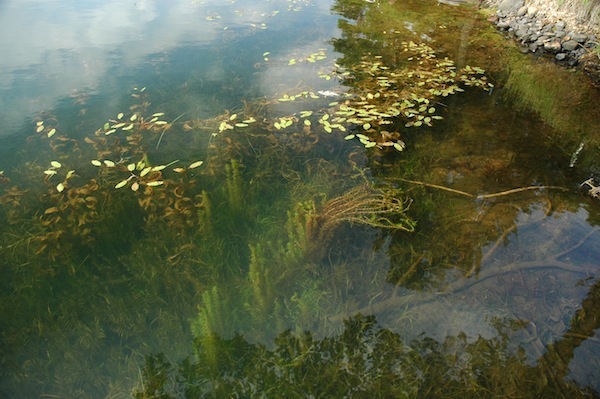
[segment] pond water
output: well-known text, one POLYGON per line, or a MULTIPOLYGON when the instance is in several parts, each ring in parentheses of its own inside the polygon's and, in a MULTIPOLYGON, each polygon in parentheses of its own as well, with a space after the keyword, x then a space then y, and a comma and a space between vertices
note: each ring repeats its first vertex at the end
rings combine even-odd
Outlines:
POLYGON ((0 133, 0 396, 13 398, 344 397, 597 397, 600 392, 600 284, 600 215, 592 172, 597 170, 600 102, 582 75, 521 54, 491 28, 477 9, 425 1, 302 0, 75 1, 11 0, 0 3, 0 116, 3 123, 0 133))

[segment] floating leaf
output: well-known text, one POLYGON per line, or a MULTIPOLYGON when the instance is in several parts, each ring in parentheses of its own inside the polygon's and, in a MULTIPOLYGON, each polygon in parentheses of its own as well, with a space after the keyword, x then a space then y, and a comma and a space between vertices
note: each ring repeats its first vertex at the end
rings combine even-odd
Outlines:
POLYGON ((182 173, 186 172, 186 169, 179 167, 175 168, 172 170, 177 173, 182 173))
POLYGON ((131 190, 135 192, 136 191, 138 191, 139 187, 140 187, 138 182, 137 181, 133 183, 132 182, 131 189, 131 190))
POLYGON ((118 189, 123 187, 128 184, 129 179, 126 179, 121 181, 115 185, 115 189, 118 189))
POLYGON ((155 113, 151 115, 154 117, 159 117, 164 115, 164 112, 158 112, 160 113, 155 113))
POLYGON ((59 183, 56 187, 57 191, 60 192, 64 191, 65 187, 63 183, 59 183))
POLYGON ((69 170, 66 176, 66 179, 68 179, 72 177, 74 175, 75 171, 76 170, 69 170))
POLYGON ((37 123, 36 121, 36 126, 40 126, 43 125, 44 122, 42 121, 38 121, 37 123))
POLYGON ((56 161, 51 161, 50 163, 52 167, 59 168, 63 165, 60 162, 56 161))
POLYGON ((158 121, 154 122, 156 125, 165 125, 169 122, 163 121, 158 121))
POLYGON ((134 124, 131 124, 127 126, 122 128, 122 130, 127 131, 132 130, 134 126, 134 124))
POLYGON ((205 162, 203 161, 197 161, 193 163, 189 166, 189 169, 193 169, 198 167, 202 165, 205 162))
POLYGON ((362 125, 363 129, 365 130, 369 130, 371 127, 370 123, 366 123, 362 125))
POLYGON ((44 213, 45 214, 50 214, 54 213, 59 212, 59 208, 57 207, 52 207, 47 209, 46 209, 44 213))
POLYGON ((100 161, 96 160, 92 160, 91 163, 95 166, 99 167, 103 164, 100 161))
POLYGON ((311 126, 311 121, 307 119, 304 120, 304 125, 309 126, 311 126))
POLYGON ((56 129, 55 128, 51 129, 47 134, 47 137, 51 137, 56 133, 56 129))
POLYGON ((166 168, 166 165, 157 165, 159 166, 152 167, 152 171, 160 171, 166 168))
POLYGON ((393 145, 395 149, 399 151, 403 151, 404 147, 403 142, 402 144, 398 143, 394 143, 393 145))
POLYGON ((123 113, 119 113, 117 116, 117 119, 122 119, 124 115, 123 113))
POLYGON ((232 114, 229 119, 231 121, 235 120, 237 118, 237 114, 232 114))
POLYGON ((137 114, 133 114, 130 118, 130 121, 133 122, 137 119, 137 114))
POLYGON ((296 60, 293 58, 289 60, 288 65, 292 65, 296 64, 296 60))
POLYGON ((108 167, 114 167, 115 165, 115 163, 113 161, 109 160, 104 160, 104 164, 108 167))
POLYGON ((344 137, 345 140, 350 140, 355 138, 356 136, 354 134, 350 134, 344 137))
POLYGON ((243 128, 241 127, 246 127, 249 125, 246 123, 236 123, 235 126, 238 127, 243 128))
POLYGON ((134 171, 136 167, 135 163, 132 163, 127 165, 127 170, 131 172, 133 172, 134 171))
POLYGON ((49 170, 45 170, 43 173, 49 176, 52 176, 58 173, 56 171, 52 169, 47 169, 49 170))
POLYGON ((111 130, 107 130, 105 133, 105 135, 109 135, 114 133, 116 130, 117 129, 109 129, 111 130))
POLYGON ((147 185, 148 186, 152 187, 159 186, 165 183, 162 181, 151 181, 153 182, 148 182, 147 185))
POLYGON ((39 133, 43 131, 44 130, 44 126, 43 125, 39 125, 36 130, 37 133, 39 133))
POLYGON ((140 173, 140 177, 143 177, 149 173, 152 169, 152 167, 147 167, 143 169, 140 173))

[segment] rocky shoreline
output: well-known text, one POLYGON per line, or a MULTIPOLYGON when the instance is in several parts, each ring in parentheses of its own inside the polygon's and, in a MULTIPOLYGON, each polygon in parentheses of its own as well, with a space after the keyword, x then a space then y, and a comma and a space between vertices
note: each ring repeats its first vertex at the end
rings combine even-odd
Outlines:
POLYGON ((534 6, 526 6, 524 0, 503 0, 497 7, 497 13, 489 19, 501 31, 505 32, 517 42, 523 52, 550 57, 558 64, 568 67, 581 67, 592 79, 596 84, 600 85, 600 52, 596 48, 599 44, 598 32, 588 27, 578 26, 574 23, 560 19, 556 20, 548 15, 543 11, 534 6))

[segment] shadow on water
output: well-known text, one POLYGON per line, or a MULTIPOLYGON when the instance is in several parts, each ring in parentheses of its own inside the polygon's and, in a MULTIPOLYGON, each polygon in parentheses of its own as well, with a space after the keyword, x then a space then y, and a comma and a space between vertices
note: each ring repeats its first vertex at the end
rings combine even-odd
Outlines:
MULTIPOLYGON (((254 13, 237 8, 230 17, 253 16, 250 36, 240 24, 223 30, 222 45, 189 57, 190 44, 166 53, 164 65, 154 54, 149 68, 162 70, 153 79, 158 93, 136 86, 129 102, 118 92, 120 108, 106 121, 104 95, 59 100, 55 109, 33 116, 32 137, 12 142, 11 161, 2 161, 0 209, 1 300, 1 393, 9 397, 132 397, 140 398, 219 397, 555 397, 572 398, 597 397, 600 390, 599 287, 600 232, 597 201, 581 185, 597 167, 598 104, 579 75, 519 54, 485 22, 485 17, 472 7, 454 7, 434 2, 338 0, 332 7, 340 29, 334 40, 319 27, 303 39, 300 27, 283 32, 277 41, 253 17, 285 15, 286 24, 297 15, 321 15, 311 2, 287 2, 283 8, 254 13), (551 76, 551 90, 538 81, 541 75, 551 76), (572 91, 572 81, 581 82, 581 90, 572 91)), ((205 22, 226 25, 228 8, 216 7, 205 16, 205 22)))

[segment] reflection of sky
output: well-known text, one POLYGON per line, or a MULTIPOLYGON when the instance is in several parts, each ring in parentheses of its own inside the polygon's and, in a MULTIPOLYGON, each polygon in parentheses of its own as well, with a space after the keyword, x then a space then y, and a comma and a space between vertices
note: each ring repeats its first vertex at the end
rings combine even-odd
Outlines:
MULTIPOLYGON (((129 91, 133 85, 153 80, 141 74, 156 73, 156 62, 176 64, 181 60, 167 57, 176 49, 184 46, 201 51, 206 48, 211 54, 224 43, 238 43, 244 36, 265 42, 256 48, 256 57, 251 64, 262 58, 262 52, 269 51, 282 40, 293 40, 286 49, 292 54, 294 45, 321 47, 337 31, 334 18, 325 27, 317 16, 328 16, 330 4, 326 1, 176 0, 167 2, 155 0, 138 0, 130 2, 111 0, 7 0, 0 4, 0 114, 5 128, 0 135, 9 134, 19 124, 30 120, 38 112, 53 108, 57 101, 75 92, 91 92, 106 96, 112 90, 129 91), (306 31, 316 28, 319 35, 307 35, 306 31), (131 81, 117 83, 122 76, 129 76, 131 81), (148 64, 151 57, 155 64, 148 64)), ((205 64, 213 64, 206 71, 213 78, 225 79, 224 71, 219 62, 204 60, 205 64)), ((189 72, 195 68, 188 62, 189 72)), ((121 98, 123 93, 111 93, 121 98)))

